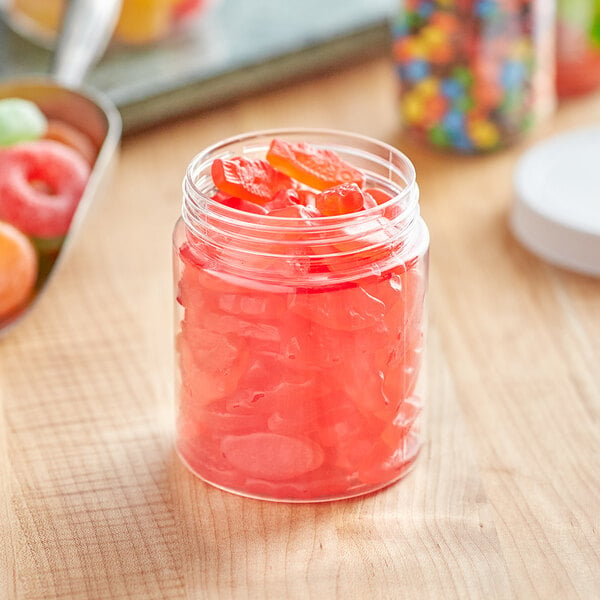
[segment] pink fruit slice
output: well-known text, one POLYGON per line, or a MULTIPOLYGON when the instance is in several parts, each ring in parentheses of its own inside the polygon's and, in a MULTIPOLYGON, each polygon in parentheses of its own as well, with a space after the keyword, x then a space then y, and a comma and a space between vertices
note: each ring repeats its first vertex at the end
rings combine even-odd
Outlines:
POLYGON ((43 238, 57 237, 66 234, 72 218, 88 179, 90 171, 89 165, 78 153, 70 148, 52 140, 39 140, 39 141, 17 144, 0 151, 0 218, 11 223, 27 235, 43 238))
POLYGON ((278 434, 259 432, 241 436, 225 436, 221 444, 221 450, 229 462, 236 468, 249 476, 272 481, 282 481, 295 478, 317 469, 323 463, 323 452, 320 446, 308 438, 296 438, 278 434))

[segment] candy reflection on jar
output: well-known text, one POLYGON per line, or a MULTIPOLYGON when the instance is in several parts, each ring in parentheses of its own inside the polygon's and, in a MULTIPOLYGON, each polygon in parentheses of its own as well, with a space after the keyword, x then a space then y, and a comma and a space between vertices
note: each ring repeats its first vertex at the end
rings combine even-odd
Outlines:
MULTIPOLYGON (((436 147, 467 153, 485 152, 505 146, 528 130, 540 112, 541 94, 552 95, 551 45, 543 41, 544 36, 551 39, 551 23, 552 11, 542 6, 544 0, 523 0, 512 2, 497 0, 404 0, 393 25, 394 40, 393 51, 400 83, 400 112, 405 129, 418 138, 436 147)), ((546 105, 552 105, 552 98, 546 98, 546 105)))
POLYGON ((276 136, 252 134, 224 142, 196 157, 186 176, 183 215, 174 233, 178 380, 177 450, 187 466, 207 482, 238 494, 279 501, 319 501, 355 496, 379 489, 399 479, 412 467, 422 443, 423 363, 428 234, 418 210, 418 194, 412 166, 399 151, 374 141, 337 132, 288 131, 276 136))

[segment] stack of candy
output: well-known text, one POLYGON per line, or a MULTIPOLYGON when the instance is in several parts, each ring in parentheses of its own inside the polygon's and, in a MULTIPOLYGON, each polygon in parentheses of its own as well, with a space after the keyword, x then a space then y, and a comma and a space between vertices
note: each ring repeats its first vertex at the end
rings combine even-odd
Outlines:
POLYGON ((46 277, 57 256, 88 179, 91 164, 95 159, 96 151, 91 141, 81 133, 62 121, 48 120, 36 105, 29 101, 17 98, 0 99, 0 325, 10 320, 26 307, 46 277))
MULTIPOLYGON (((127 44, 144 44, 162 39, 180 25, 186 22, 202 11, 208 0, 123 0, 123 5, 116 29, 115 40, 127 44)), ((46 38, 57 30, 66 0, 9 0, 8 7, 9 22, 15 23, 20 31, 37 32, 46 38)))
POLYGON ((393 27, 394 37, 393 51, 401 84, 401 114, 407 130, 436 147, 467 153, 485 152, 504 146, 527 129, 533 123, 536 108, 534 82, 539 67, 534 40, 534 0, 405 0, 393 27))
POLYGON ((178 451, 192 471, 217 486, 248 495, 279 500, 321 500, 353 496, 383 487, 401 477, 413 464, 420 447, 421 390, 418 385, 423 353, 427 236, 402 255, 383 231, 390 227, 395 200, 388 190, 326 148, 274 139, 265 160, 237 156, 212 161, 213 215, 223 213, 224 219, 201 219, 211 232, 208 239, 188 229, 175 235, 177 300, 181 319, 177 340, 179 372, 178 451), (261 240, 247 241, 253 218, 275 229, 261 240), (370 234, 359 215, 381 214, 370 234), (332 222, 345 225, 340 232, 325 238, 323 226, 332 222), (236 236, 223 243, 221 226, 227 227, 236 236), (248 274, 241 277, 232 265, 248 274))
POLYGON ((600 0, 560 0, 558 4, 557 27, 557 46, 556 79, 557 92, 560 97, 574 96, 586 93, 600 87, 600 0))

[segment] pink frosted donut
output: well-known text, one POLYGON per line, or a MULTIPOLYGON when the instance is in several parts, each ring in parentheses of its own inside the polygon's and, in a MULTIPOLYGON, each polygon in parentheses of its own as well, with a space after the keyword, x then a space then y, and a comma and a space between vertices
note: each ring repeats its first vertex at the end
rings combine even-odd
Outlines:
POLYGON ((0 151, 0 219, 11 223, 27 235, 43 238, 59 237, 65 235, 90 174, 90 167, 76 151, 60 143, 50 140, 38 140, 13 145, 0 151))

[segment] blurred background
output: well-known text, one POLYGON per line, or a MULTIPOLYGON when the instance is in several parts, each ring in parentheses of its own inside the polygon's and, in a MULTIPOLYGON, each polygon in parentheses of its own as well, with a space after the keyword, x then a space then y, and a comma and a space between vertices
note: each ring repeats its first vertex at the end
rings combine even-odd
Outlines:
MULTIPOLYGON (((124 0, 114 39, 104 58, 87 80, 90 85, 107 93, 122 112, 126 132, 186 112, 199 110, 236 97, 378 55, 393 54, 403 88, 402 115, 407 126, 433 143, 465 151, 488 149, 528 127, 536 114, 551 110, 555 90, 562 98, 588 93, 600 85, 600 0, 313 0, 280 2, 273 0, 124 0), (460 134, 461 115, 485 116, 491 111, 502 112, 502 119, 475 119, 475 141, 460 134)), ((3 23, 0 27, 0 77, 47 72, 53 40, 66 0, 1 0, 3 23)))
MULTIPOLYGON (((86 82, 107 94, 120 108, 126 132, 152 125, 166 118, 202 109, 260 90, 388 52, 390 44, 389 22, 399 7, 394 0, 313 0, 286 2, 269 0, 124 0, 113 43, 86 82)), ((49 48, 64 4, 63 0, 3 0, 4 24, 0 26, 0 77, 47 72, 50 57, 49 48)))

